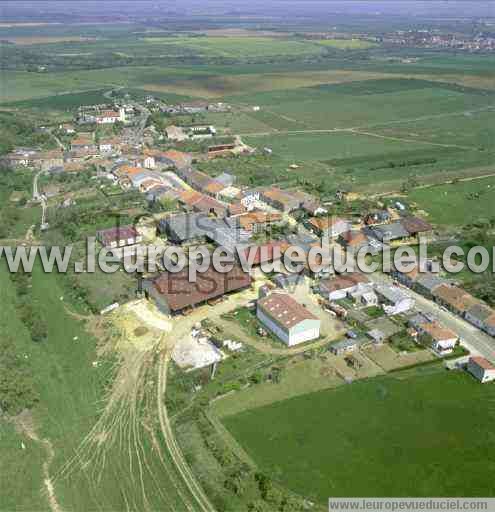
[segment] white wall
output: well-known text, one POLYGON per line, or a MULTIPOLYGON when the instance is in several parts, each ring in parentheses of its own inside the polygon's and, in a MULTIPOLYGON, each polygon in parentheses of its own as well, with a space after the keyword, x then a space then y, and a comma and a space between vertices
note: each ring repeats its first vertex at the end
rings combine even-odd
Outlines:
POLYGON ((287 331, 283 329, 268 316, 259 308, 257 308, 257 317, 269 330, 290 347, 319 337, 320 324, 320 320, 304 320, 287 331))

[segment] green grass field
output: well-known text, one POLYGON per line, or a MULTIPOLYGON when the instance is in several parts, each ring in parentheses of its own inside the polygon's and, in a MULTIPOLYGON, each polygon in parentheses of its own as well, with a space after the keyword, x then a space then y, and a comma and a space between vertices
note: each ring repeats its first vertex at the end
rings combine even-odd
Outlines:
POLYGON ((489 219, 493 217, 493 206, 495 199, 495 176, 483 179, 469 181, 414 190, 409 194, 408 199, 416 204, 420 208, 429 214, 429 220, 435 223, 454 226, 468 224, 481 219, 489 219))
MULTIPOLYGON (((100 417, 104 403, 105 391, 112 381, 114 360, 97 354, 97 340, 87 332, 84 323, 69 312, 84 313, 77 303, 71 301, 70 292, 62 276, 44 273, 35 267, 30 294, 32 305, 42 316, 48 327, 47 340, 37 343, 33 342, 19 317, 13 284, 3 266, 0 272, 0 318, 3 335, 11 334, 17 345, 19 353, 26 355, 40 395, 38 404, 32 412, 34 431, 40 440, 46 439, 52 445, 54 457, 49 467, 49 472, 60 507, 68 510, 126 510, 126 502, 134 503, 136 509, 143 510, 148 504, 155 510, 181 510, 180 485, 173 478, 174 469, 169 460, 160 460, 151 441, 150 428, 160 440, 157 424, 153 421, 128 430, 129 424, 121 431, 123 444, 106 445, 106 459, 92 458, 97 450, 87 448, 76 455, 81 443, 100 417), (139 464, 142 464, 143 488, 139 476, 139 464), (80 464, 89 460, 88 465, 83 469, 80 464), (75 465, 66 466, 71 460, 75 465)), ((47 461, 48 451, 43 443, 31 440, 27 435, 15 431, 11 424, 0 421, 0 478, 3 484, 0 499, 0 510, 49 511, 42 474, 42 464, 47 461)), ((156 405, 156 399, 149 398, 151 404, 156 405)), ((105 333, 98 340, 103 342, 105 333)))
MULTIPOLYGON (((493 103, 494 98, 493 94, 481 94, 477 91, 421 80, 369 80, 347 84, 332 84, 282 91, 261 92, 233 99, 249 104, 260 105, 274 113, 293 119, 305 125, 306 129, 322 129, 359 127, 363 128, 377 125, 438 115, 457 114, 471 109, 484 108, 493 103)), ((288 122, 285 129, 291 129, 292 122, 288 122)))
POLYGON ((490 426, 495 418, 495 410, 492 404, 495 396, 495 385, 481 385, 469 375, 462 373, 449 373, 438 367, 411 371, 387 377, 358 382, 348 386, 302 396, 224 418, 224 424, 264 471, 292 489, 323 503, 331 496, 492 496, 493 492, 491 475, 495 468, 491 459, 479 455, 495 449, 495 437, 490 426))
POLYGON ((372 48, 378 45, 371 42, 358 39, 326 39, 322 40, 316 40, 317 44, 341 50, 360 50, 372 48))
POLYGON ((310 43, 290 40, 262 37, 169 37, 165 38, 161 37, 149 37, 142 39, 147 43, 154 45, 160 44, 164 46, 164 51, 170 47, 179 47, 181 50, 188 49, 199 55, 224 57, 241 59, 246 58, 286 55, 296 56, 322 54, 322 49, 310 43))
POLYGON ((72 112, 76 111, 79 106, 84 105, 104 104, 109 102, 110 100, 103 95, 109 89, 105 90, 98 89, 79 93, 68 93, 51 96, 39 99, 26 100, 15 102, 13 102, 7 105, 10 107, 25 109, 51 110, 62 111, 68 111, 72 112))
MULTIPOLYGON (((380 139, 368 136, 342 132, 334 133, 319 133, 280 135, 276 134, 263 137, 246 137, 245 139, 248 144, 262 148, 266 147, 271 148, 276 155, 296 162, 305 161, 323 161, 335 159, 343 159, 353 157, 372 157, 378 155, 387 154, 390 158, 394 158, 394 154, 399 154, 412 148, 410 144, 397 141, 380 139)), ((412 146, 416 149, 426 149, 425 145, 419 144, 412 146)))

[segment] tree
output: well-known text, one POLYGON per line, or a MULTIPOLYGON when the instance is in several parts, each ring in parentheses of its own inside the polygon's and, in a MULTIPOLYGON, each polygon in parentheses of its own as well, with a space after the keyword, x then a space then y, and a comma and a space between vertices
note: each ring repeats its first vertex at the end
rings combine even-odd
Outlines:
POLYGON ((249 379, 251 383, 256 384, 258 384, 262 382, 263 378, 263 375, 259 370, 251 375, 249 379))

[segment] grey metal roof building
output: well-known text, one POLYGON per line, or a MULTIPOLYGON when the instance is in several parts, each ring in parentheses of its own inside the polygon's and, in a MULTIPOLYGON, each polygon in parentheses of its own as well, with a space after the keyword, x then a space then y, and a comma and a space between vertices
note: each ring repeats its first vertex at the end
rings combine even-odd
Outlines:
POLYGON ((207 233, 212 229, 210 221, 206 215, 201 213, 190 214, 186 213, 174 215, 160 221, 158 225, 158 230, 161 234, 165 234, 170 242, 178 244, 194 240, 198 240, 206 238, 207 233))
POLYGON ((369 343, 369 340, 365 338, 357 338, 355 339, 345 339, 341 341, 334 343, 330 345, 329 350, 336 355, 340 355, 344 353, 348 353, 354 351, 362 345, 369 343))
POLYGON ((406 230, 400 222, 396 222, 390 224, 371 227, 368 231, 373 237, 377 238, 381 242, 389 240, 395 240, 410 237, 410 233, 406 230))
POLYGON ((446 280, 441 278, 436 275, 429 273, 424 273, 419 276, 416 281, 416 284, 427 290, 427 291, 431 292, 438 286, 447 282, 446 280))

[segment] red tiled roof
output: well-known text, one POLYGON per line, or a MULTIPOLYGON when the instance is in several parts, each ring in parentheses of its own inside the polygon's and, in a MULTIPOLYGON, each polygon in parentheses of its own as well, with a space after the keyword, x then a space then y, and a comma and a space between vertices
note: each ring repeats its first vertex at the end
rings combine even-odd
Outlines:
POLYGON ((431 231, 433 229, 431 225, 422 219, 412 216, 410 217, 405 217, 401 219, 401 223, 404 228, 412 235, 423 232, 431 231))
POLYGON ((226 214, 227 208, 223 204, 208 196, 202 194, 202 197, 193 205, 196 210, 208 213, 212 210, 217 213, 226 214))
POLYGON ((490 327, 494 327, 495 329, 495 312, 487 318, 484 322, 486 326, 490 327))
POLYGON ((108 246, 113 242, 118 242, 121 240, 127 240, 131 238, 136 238, 139 234, 136 229, 132 226, 121 226, 98 231, 97 235, 99 240, 103 243, 104 246, 108 246))
POLYGON ((257 306, 277 324, 284 329, 289 329, 305 320, 319 320, 312 313, 307 310, 304 306, 297 302, 287 294, 274 292, 265 298, 258 300, 257 306))
POLYGON ((341 237, 345 244, 352 247, 353 246, 368 242, 367 236, 360 231, 354 231, 350 230, 342 233, 341 237))
POLYGON ((316 228, 321 231, 327 230, 331 228, 340 222, 348 222, 338 217, 314 217, 309 219, 309 223, 316 228))
POLYGON ((479 356, 475 356, 470 358, 470 362, 473 362, 485 370, 495 370, 495 367, 491 362, 484 358, 479 356))
POLYGON ((348 289, 353 287, 361 283, 368 283, 369 281, 367 277, 363 274, 357 272, 351 273, 339 275, 332 278, 321 281, 321 285, 329 292, 348 289))
POLYGON ((267 197, 270 199, 275 200, 282 203, 292 202, 298 199, 290 193, 286 191, 273 187, 263 191, 263 196, 267 197))
POLYGON ((252 263, 256 265, 261 263, 273 261, 278 254, 278 253, 283 254, 286 249, 288 248, 289 244, 283 241, 274 241, 268 243, 256 246, 251 246, 246 248, 244 252, 246 258, 249 262, 249 257, 255 250, 255 255, 252 263))
POLYGON ((104 111, 106 112, 102 112, 101 115, 97 116, 99 118, 119 118, 120 116, 121 115, 117 112, 113 111, 104 111))
POLYGON ((279 213, 273 213, 263 212, 250 212, 245 214, 238 217, 240 227, 244 229, 253 229, 253 225, 258 224, 262 224, 266 223, 277 222, 282 219, 282 215, 279 213))
POLYGON ((246 211, 246 208, 240 203, 233 203, 228 206, 229 214, 232 215, 237 215, 241 214, 246 211))
POLYGON ((205 273, 197 273, 197 277, 196 282, 190 282, 187 267, 180 272, 172 273, 168 272, 163 274, 155 280, 154 285, 157 291, 166 298, 167 304, 171 311, 179 311, 187 307, 192 306, 223 295, 227 293, 239 290, 250 286, 251 282, 251 278, 249 274, 244 272, 239 265, 235 265, 229 272, 224 273, 218 272, 212 266, 205 273))
POLYGON ((433 290, 433 295, 448 304, 452 306, 459 311, 464 312, 477 303, 480 302, 464 290, 455 286, 445 284, 441 284, 433 290))
POLYGON ((191 157, 189 154, 179 151, 171 149, 163 153, 163 156, 167 158, 173 162, 178 167, 182 167, 188 165, 190 161, 191 157))
POLYGON ((441 341, 453 339, 457 339, 458 335, 453 331, 443 326, 437 322, 426 322, 421 325, 422 329, 428 334, 430 335, 433 340, 437 341, 441 341))
POLYGON ((211 182, 207 184, 204 190, 209 193, 210 193, 214 194, 219 192, 226 188, 226 187, 218 182, 214 181, 211 181, 211 182))

